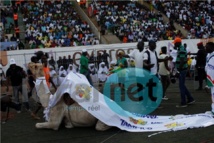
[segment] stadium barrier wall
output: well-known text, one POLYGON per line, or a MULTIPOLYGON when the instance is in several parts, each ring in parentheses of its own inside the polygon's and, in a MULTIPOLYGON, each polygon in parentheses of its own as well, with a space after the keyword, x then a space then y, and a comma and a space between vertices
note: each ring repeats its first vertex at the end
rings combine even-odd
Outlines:
MULTIPOLYGON (((87 49, 87 50, 90 56, 93 51, 96 57, 98 52, 103 52, 105 49, 110 56, 109 62, 110 61, 114 60, 115 62, 117 58, 117 54, 121 51, 124 51, 126 55, 127 54, 131 52, 130 51, 136 48, 137 43, 128 43, 124 44, 122 43, 120 44, 110 44, 106 45, 104 44, 87 46, 69 47, 64 47, 39 49, 22 50, 6 51, 2 51, 1 53, 1 57, 2 61, 3 69, 5 72, 9 66, 9 59, 14 58, 16 62, 16 64, 24 68, 25 69, 27 68, 27 64, 29 63, 31 58, 34 54, 34 53, 38 51, 42 51, 48 53, 50 58, 50 56, 53 56, 56 62, 59 58, 61 55, 61 57, 71 55, 71 57, 73 57, 74 64, 79 65, 79 61, 81 54, 82 49, 87 49)), ((190 39, 186 40, 183 40, 182 43, 187 43, 187 45, 192 53, 196 53, 198 51, 197 47, 197 43, 201 41, 200 39, 190 39)), ((167 46, 169 52, 169 48, 173 48, 172 40, 166 40, 164 41, 158 41, 156 50, 158 54, 159 53, 162 46, 167 46)), ((145 50, 148 46, 148 42, 145 42, 145 50)))

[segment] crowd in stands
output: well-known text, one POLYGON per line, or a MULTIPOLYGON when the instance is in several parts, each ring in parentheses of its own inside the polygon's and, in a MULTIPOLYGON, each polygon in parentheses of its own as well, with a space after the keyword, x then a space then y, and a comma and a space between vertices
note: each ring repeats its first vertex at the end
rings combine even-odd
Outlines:
MULTIPOLYGON (((105 34, 106 29, 118 36, 122 43, 155 40, 153 41, 164 40, 171 40, 177 37, 183 37, 180 31, 175 29, 173 22, 176 22, 189 31, 188 36, 183 38, 208 38, 214 36, 214 29, 213 25, 214 17, 213 15, 214 11, 213 1, 208 0, 206 1, 191 1, 185 0, 179 1, 149 0, 147 1, 153 5, 153 7, 160 11, 156 13, 150 9, 147 8, 137 2, 131 1, 125 1, 121 2, 117 1, 92 1, 89 5, 92 11, 92 15, 96 16, 97 23, 101 28, 101 33, 105 34), (164 23, 161 12, 165 14, 170 19, 168 23, 164 23)), ((91 45, 99 44, 99 40, 91 31, 88 23, 80 18, 79 14, 75 10, 72 1, 42 1, 38 2, 30 1, 25 1, 18 7, 17 5, 10 7, 1 8, 1 21, 5 26, 6 24, 10 27, 4 28, 1 27, 1 42, 10 41, 10 39, 2 33, 3 29, 9 30, 9 33, 14 27, 14 23, 7 24, 6 16, 13 17, 14 11, 20 9, 23 15, 23 19, 26 28, 25 33, 25 41, 31 49, 38 48, 61 47, 91 45)))
POLYGON ((214 37, 214 29, 213 25, 214 17, 214 1, 209 0, 201 1, 184 0, 180 1, 176 1, 156 0, 151 0, 153 1, 149 1, 156 9, 162 12, 168 17, 170 21, 174 21, 181 25, 182 27, 188 31, 189 31, 188 38, 207 38, 214 37), (193 37, 190 36, 193 35, 193 37))
POLYGON ((119 37, 119 39, 125 43, 130 42, 135 42, 140 41, 143 39, 144 41, 155 40, 155 41, 163 39, 166 40, 170 40, 177 36, 182 36, 181 33, 174 28, 173 23, 169 23, 165 24, 163 21, 163 17, 162 17, 161 13, 156 13, 136 2, 126 1, 121 2, 117 1, 94 1, 89 5, 93 8, 93 13, 96 17, 97 23, 102 27, 100 28, 104 27, 108 30, 111 30, 113 33, 119 37))
POLYGON ((4 7, 2 5, 1 10, 0 17, 1 19, 0 24, 1 22, 0 33, 0 41, 3 42, 7 42, 8 39, 7 38, 5 35, 7 34, 11 34, 12 33, 12 29, 14 29, 14 23, 13 21, 9 21, 9 19, 13 19, 13 7, 8 7, 10 6, 4 7))
POLYGON ((75 10, 73 5, 71 1, 48 1, 34 2, 30 1, 32 2, 27 2, 22 6, 23 18, 26 27, 25 36, 25 42, 29 42, 30 48, 38 48, 61 47, 76 46, 83 45, 92 45, 99 44, 99 41, 91 31, 89 26, 86 21, 83 21, 75 10))

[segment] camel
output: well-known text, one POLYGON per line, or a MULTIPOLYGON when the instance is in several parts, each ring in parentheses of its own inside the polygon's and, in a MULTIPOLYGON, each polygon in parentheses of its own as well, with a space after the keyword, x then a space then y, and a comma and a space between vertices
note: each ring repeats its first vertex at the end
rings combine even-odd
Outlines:
MULTIPOLYGON (((105 124, 93 116, 86 110, 71 98, 68 93, 65 93, 56 104, 56 105, 50 108, 49 111, 49 118, 47 122, 39 123, 35 125, 37 129, 46 128, 55 130, 59 130, 58 129, 63 120, 66 128, 82 127, 86 127, 95 126, 95 129, 99 131, 103 131, 107 130, 112 127, 105 124), (77 110, 68 110, 70 109, 79 109, 77 110)), ((46 108, 48 107, 49 101, 51 94, 50 90, 48 91, 45 84, 46 84, 45 77, 44 79, 43 65, 40 63, 32 63, 32 62, 28 64, 28 67, 31 71, 37 80, 44 80, 45 82, 40 82, 36 89, 39 99, 43 107, 46 108)))

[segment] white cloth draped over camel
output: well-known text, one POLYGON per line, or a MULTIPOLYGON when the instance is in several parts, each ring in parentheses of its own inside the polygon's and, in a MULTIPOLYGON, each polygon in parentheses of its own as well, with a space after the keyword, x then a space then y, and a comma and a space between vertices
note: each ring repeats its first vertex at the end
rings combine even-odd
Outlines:
MULTIPOLYGON (((189 128, 193 128, 206 127, 214 124, 214 119, 211 115, 205 114, 184 115, 170 116, 143 115, 133 114, 124 110, 115 102, 102 94, 94 88, 90 86, 89 82, 84 75, 76 73, 70 72, 54 94, 50 99, 49 104, 44 113, 46 114, 46 118, 48 121, 49 113, 49 109, 55 106, 62 97, 63 93, 69 93, 70 97, 76 101, 80 105, 92 115, 104 123, 110 126, 114 126, 126 131, 135 132, 141 132, 175 130, 181 130, 189 128)), ((44 81, 43 84, 47 84, 44 81)), ((36 79, 39 80, 41 79, 36 79)))

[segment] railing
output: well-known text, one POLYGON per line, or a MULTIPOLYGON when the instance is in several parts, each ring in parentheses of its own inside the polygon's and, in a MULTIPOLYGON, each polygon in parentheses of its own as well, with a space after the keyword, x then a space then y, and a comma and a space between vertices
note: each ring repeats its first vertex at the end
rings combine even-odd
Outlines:
POLYGON ((100 33, 98 29, 97 28, 85 13, 76 1, 73 1, 74 6, 76 9, 78 13, 79 14, 80 14, 82 18, 86 21, 87 21, 88 25, 89 24, 92 31, 96 36, 97 37, 98 37, 100 41, 100 33))

